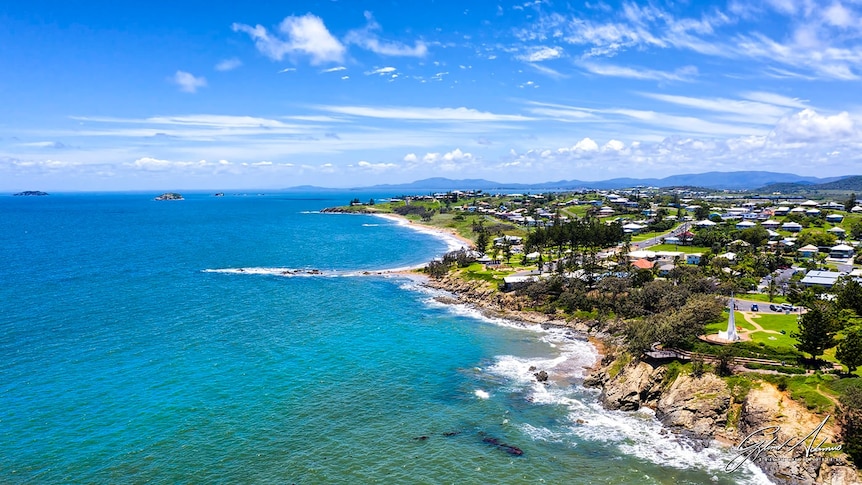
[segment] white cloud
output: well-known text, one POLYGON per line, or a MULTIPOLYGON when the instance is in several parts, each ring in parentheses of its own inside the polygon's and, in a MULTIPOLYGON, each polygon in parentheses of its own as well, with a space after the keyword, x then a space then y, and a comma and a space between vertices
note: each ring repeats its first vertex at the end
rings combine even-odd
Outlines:
POLYGON ((343 66, 338 66, 332 68, 326 69, 319 71, 322 73, 328 73, 342 71, 346 70, 347 68, 343 66))
POLYGON ((603 145, 601 150, 604 152, 614 151, 617 152, 621 151, 625 149, 625 143, 619 140, 611 139, 604 145, 603 145))
POLYGON ((842 5, 841 3, 836 1, 823 12, 824 19, 831 25, 844 28, 850 27, 854 25, 858 26, 859 19, 854 17, 853 13, 842 5))
POLYGON ((301 55, 309 57, 311 64, 317 65, 329 62, 342 62, 346 49, 343 44, 334 37, 325 26, 321 18, 309 13, 303 16, 290 16, 285 18, 278 27, 278 31, 281 36, 270 34, 265 27, 258 25, 253 27, 244 24, 234 23, 231 28, 236 32, 243 32, 247 34, 254 40, 256 48, 262 53, 273 60, 281 61, 286 55, 301 55))
POLYGON ((526 121, 532 118, 519 115, 510 115, 485 112, 463 107, 455 108, 392 107, 350 106, 337 106, 321 105, 316 108, 325 111, 348 115, 374 118, 425 121, 526 121))
POLYGON ((518 56, 518 59, 523 61, 532 63, 544 61, 558 58, 562 56, 562 49, 554 47, 554 48, 543 46, 531 49, 531 52, 524 54, 518 56))
POLYGON ((750 100, 781 106, 804 109, 809 107, 805 101, 777 94, 765 92, 747 92, 741 94, 742 97, 750 100))
POLYGON ((237 58, 232 58, 223 60, 216 64, 215 69, 218 71, 228 71, 233 70, 241 66, 242 66, 242 61, 237 58))
POLYGON ((772 125, 788 112, 789 108, 766 103, 752 101, 721 98, 698 98, 683 96, 652 93, 640 93, 644 96, 661 101, 687 107, 699 109, 706 111, 736 115, 738 119, 746 123, 772 125))
POLYGON ((44 148, 61 149, 68 148, 67 144, 57 141, 41 141, 39 142, 29 142, 17 144, 20 146, 36 148, 44 148))
POLYGON ((572 148, 572 150, 577 151, 591 152, 599 150, 598 144, 593 140, 589 138, 584 138, 577 142, 572 148))
POLYGON ((413 47, 399 42, 381 40, 377 34, 381 29, 380 25, 376 22, 370 12, 364 12, 368 24, 363 28, 350 31, 345 37, 344 41, 349 44, 353 44, 382 56, 405 57, 424 57, 428 51, 426 44, 421 41, 415 41, 413 47))
POLYGON ((284 73, 294 72, 298 70, 295 68, 285 68, 278 71, 279 74, 284 73))
POLYGON ((687 66, 671 72, 642 68, 614 65, 605 63, 601 64, 592 62, 584 62, 579 65, 589 72, 599 75, 644 80, 671 81, 692 81, 698 74, 697 68, 693 66, 687 66))
POLYGON ((556 79, 565 79, 569 77, 569 76, 558 71, 543 65, 532 63, 529 66, 541 73, 551 78, 556 79))
MULTIPOLYGON (((539 12, 531 25, 516 32, 517 38, 528 43, 552 41, 584 47, 580 58, 612 57, 628 51, 651 52, 671 49, 725 59, 757 61, 737 64, 740 70, 754 70, 763 76, 778 75, 805 78, 810 75, 841 80, 855 80, 862 77, 862 47, 859 26, 862 20, 858 11, 859 1, 767 0, 767 6, 753 2, 730 2, 725 12, 713 3, 691 3, 701 11, 680 17, 670 2, 667 7, 651 2, 647 6, 625 1, 620 9, 571 14, 539 12), (761 20, 778 23, 765 28, 761 20)), ((642 69, 627 72, 617 69, 613 75, 636 78, 650 71, 642 69)), ((656 79, 661 78, 652 72, 647 78, 656 79)))
MULTIPOLYGON (((434 152, 427 153, 421 158, 422 165, 430 165, 438 169, 446 171, 458 171, 477 162, 477 160, 470 152, 463 152, 459 147, 449 152, 444 153, 434 152)), ((411 153, 403 158, 408 163, 415 165, 419 163, 418 157, 415 154, 411 153)))
POLYGON ((179 70, 174 74, 173 82, 179 86, 181 91, 191 93, 195 93, 198 88, 207 86, 206 78, 202 77, 196 77, 190 73, 179 70))
POLYGON ((805 142, 829 140, 846 140, 859 137, 854 121, 846 111, 832 116, 824 116, 811 109, 806 109, 783 119, 776 126, 771 135, 784 142, 805 142))
POLYGON ((392 163, 371 163, 363 160, 358 162, 357 166, 362 169, 367 170, 374 172, 381 172, 392 169, 397 167, 397 165, 392 163))
POLYGON ((388 66, 390 67, 384 67, 365 72, 366 75, 384 75, 392 73, 398 70, 394 67, 388 66))
POLYGON ((162 172, 179 169, 186 170, 202 170, 210 172, 219 172, 232 167, 232 163, 223 159, 212 162, 206 160, 192 161, 174 161, 149 157, 141 157, 132 162, 127 165, 135 169, 153 172, 162 172))

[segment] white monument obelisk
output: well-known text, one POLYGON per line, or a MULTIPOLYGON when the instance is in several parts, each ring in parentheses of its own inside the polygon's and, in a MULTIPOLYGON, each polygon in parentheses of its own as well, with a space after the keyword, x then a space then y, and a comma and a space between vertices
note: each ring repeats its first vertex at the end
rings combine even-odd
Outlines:
POLYGON ((718 334, 719 338, 729 341, 735 341, 739 340, 739 336, 737 335, 735 321, 735 301, 733 295, 732 295, 729 301, 729 316, 727 330, 722 332, 721 330, 718 334))

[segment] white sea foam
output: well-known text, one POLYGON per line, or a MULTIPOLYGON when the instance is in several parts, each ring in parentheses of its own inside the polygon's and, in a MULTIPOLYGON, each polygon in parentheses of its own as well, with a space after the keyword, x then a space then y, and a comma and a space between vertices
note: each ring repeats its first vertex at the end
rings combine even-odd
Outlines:
MULTIPOLYGON (((485 316, 477 309, 468 305, 440 303, 436 298, 447 293, 407 282, 402 288, 418 290, 430 296, 426 301, 429 306, 444 307, 454 314, 520 330, 536 332, 541 340, 554 350, 555 357, 529 358, 507 355, 497 356, 492 363, 482 370, 500 378, 507 391, 520 390, 529 401, 537 405, 563 406, 567 409, 570 425, 557 430, 536 427, 526 423, 518 424, 519 429, 533 439, 556 442, 567 442, 574 446, 579 440, 598 441, 616 447, 624 454, 637 457, 659 465, 683 469, 699 469, 711 474, 717 479, 725 475, 725 466, 733 456, 732 451, 715 444, 699 451, 688 442, 667 431, 649 409, 633 413, 604 410, 597 398, 598 391, 572 385, 570 379, 584 377, 586 369, 598 359, 598 352, 589 342, 579 339, 568 329, 557 327, 544 328, 539 325, 485 316), (549 382, 539 383, 534 374, 542 369, 549 373, 549 382)), ((764 473, 753 464, 749 463, 733 476, 737 483, 752 484, 771 483, 764 473)))
POLYGON ((370 224, 366 223, 361 225, 363 226, 361 227, 378 227, 381 225, 377 224, 370 224))
POLYGON ((474 393, 476 397, 480 398, 481 399, 489 399, 490 395, 488 392, 480 389, 476 389, 474 393))

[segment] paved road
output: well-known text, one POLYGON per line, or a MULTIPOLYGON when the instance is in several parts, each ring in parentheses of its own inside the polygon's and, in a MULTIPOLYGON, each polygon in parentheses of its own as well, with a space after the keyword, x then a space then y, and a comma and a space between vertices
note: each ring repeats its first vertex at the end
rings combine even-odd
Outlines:
POLYGON ((632 251, 637 250, 641 250, 649 247, 661 244, 661 239, 672 236, 676 236, 688 230, 690 225, 689 221, 679 225, 667 233, 661 234, 647 240, 636 242, 632 242, 630 245, 632 251))
MULTIPOLYGON (((781 311, 771 311, 769 308, 770 303, 761 301, 752 300, 748 300, 741 298, 734 297, 736 304, 739 311, 750 311, 751 305, 756 304, 758 305, 760 313, 775 314, 782 314, 787 312, 781 311)), ((801 308, 797 307, 796 311, 790 313, 796 314, 800 314, 801 308)), ((778 303, 771 303, 774 305, 778 306, 778 303)))

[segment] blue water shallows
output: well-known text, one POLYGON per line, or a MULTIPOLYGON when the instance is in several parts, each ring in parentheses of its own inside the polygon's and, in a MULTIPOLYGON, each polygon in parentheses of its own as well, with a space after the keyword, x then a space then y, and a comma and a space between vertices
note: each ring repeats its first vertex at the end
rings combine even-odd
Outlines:
POLYGON ((545 330, 484 318, 469 308, 436 303, 433 292, 402 276, 361 276, 361 272, 416 265, 446 251, 445 242, 380 218, 316 213, 317 209, 349 201, 354 195, 187 196, 187 200, 157 202, 142 194, 56 195, 39 198, 0 197, 0 483, 142 482, 250 483, 760 483, 764 478, 750 469, 728 475, 722 471, 728 455, 715 449, 697 452, 664 433, 651 415, 602 411, 595 392, 580 387, 584 367, 596 359, 592 347, 564 330, 545 330), (323 271, 319 277, 208 271, 241 268, 282 268, 323 271), (551 372, 551 385, 536 384, 531 367, 551 372), (522 449, 519 457, 491 440, 522 449))

